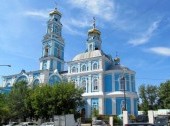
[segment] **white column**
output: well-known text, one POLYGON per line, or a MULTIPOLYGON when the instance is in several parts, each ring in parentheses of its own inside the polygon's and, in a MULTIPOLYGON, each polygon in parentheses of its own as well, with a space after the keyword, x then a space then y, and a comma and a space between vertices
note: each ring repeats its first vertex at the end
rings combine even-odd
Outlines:
POLYGON ((125 126, 125 124, 128 124, 128 112, 127 111, 123 111, 123 126, 125 126))
POLYGON ((78 70, 77 72, 80 72, 81 69, 80 66, 81 68, 80 64, 79 62, 77 66, 78 70))
POLYGON ((87 99, 87 117, 90 117, 91 115, 91 99, 87 99))
POLYGON ((103 74, 101 73, 99 73, 99 92, 103 92, 103 74))
POLYGON ((89 82, 88 91, 91 92, 92 91, 91 86, 92 88, 91 76, 92 75, 88 75, 88 84, 89 82))
POLYGON ((104 98, 99 98, 99 114, 103 115, 104 113, 104 98))
POLYGON ((102 69, 103 68, 102 63, 102 59, 100 59, 99 62, 99 69, 102 69))
POLYGON ((112 100, 112 115, 116 115, 116 99, 114 97, 112 100))
POLYGON ((148 113, 149 123, 155 124, 154 123, 154 114, 152 110, 149 110, 148 113))
POLYGON ((112 92, 116 91, 115 90, 115 82, 114 73, 112 73, 112 92))
POLYGON ((110 126, 113 126, 113 117, 111 115, 109 118, 109 122, 110 126))
POLYGON ((91 68, 92 65, 90 60, 88 63, 88 71, 92 71, 92 66, 91 68))

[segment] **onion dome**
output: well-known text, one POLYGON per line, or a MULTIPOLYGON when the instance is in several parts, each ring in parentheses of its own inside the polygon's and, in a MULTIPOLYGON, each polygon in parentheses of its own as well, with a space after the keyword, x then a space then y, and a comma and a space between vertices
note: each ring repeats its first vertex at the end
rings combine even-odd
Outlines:
POLYGON ((119 57, 115 57, 114 60, 115 65, 119 65, 120 63, 120 58, 119 57))
POLYGON ((51 16, 56 14, 61 16, 62 15, 57 9, 56 7, 55 9, 48 14, 51 16))
POLYGON ((93 28, 88 31, 88 34, 93 34, 91 33, 98 34, 100 35, 101 33, 97 28, 96 30, 95 19, 94 17, 93 19, 93 28))

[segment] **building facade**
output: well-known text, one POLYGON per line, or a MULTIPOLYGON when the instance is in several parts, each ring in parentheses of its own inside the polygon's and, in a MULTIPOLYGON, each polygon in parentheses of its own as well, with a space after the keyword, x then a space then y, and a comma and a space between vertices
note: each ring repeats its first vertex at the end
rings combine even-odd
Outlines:
POLYGON ((47 22, 47 29, 42 41, 42 55, 40 59, 40 70, 35 71, 27 72, 23 70, 18 74, 6 76, 3 76, 3 81, 4 91, 8 91, 12 87, 14 83, 24 80, 28 82, 28 86, 40 85, 46 83, 52 85, 63 80, 66 80, 74 82, 76 87, 82 87, 84 90, 83 96, 86 102, 86 104, 83 109, 86 117, 90 117, 94 109, 98 110, 99 114, 106 115, 120 115, 125 108, 129 114, 137 115, 137 100, 138 98, 135 87, 135 72, 126 67, 122 66, 120 63, 120 58, 116 56, 114 59, 109 55, 105 54, 101 47, 101 32, 96 28, 95 23, 95 19, 94 21, 92 29, 89 30, 87 36, 86 48, 85 52, 77 55, 71 61, 67 62, 68 70, 64 72, 64 49, 65 45, 64 40, 62 36, 62 25, 60 21, 62 15, 56 8, 53 11, 49 13, 49 19, 47 22))

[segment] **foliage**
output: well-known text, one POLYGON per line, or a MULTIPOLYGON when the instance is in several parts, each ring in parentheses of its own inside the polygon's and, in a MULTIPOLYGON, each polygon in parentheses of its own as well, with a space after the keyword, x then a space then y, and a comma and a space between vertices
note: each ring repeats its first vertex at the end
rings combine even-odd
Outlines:
POLYGON ((82 97, 83 90, 78 88, 75 88, 75 85, 71 83, 65 82, 55 84, 52 86, 47 85, 49 84, 43 84, 40 86, 32 87, 28 87, 27 82, 23 81, 15 84, 14 85, 10 93, 5 97, 3 97, 2 93, 0 96, 0 116, 2 119, 2 113, 6 118, 9 117, 3 113, 10 113, 10 117, 8 118, 19 118, 23 120, 27 118, 44 118, 48 119, 54 115, 69 114, 73 114, 78 115, 78 114, 77 110, 83 106, 84 106, 84 101, 82 97))
POLYGON ((169 109, 170 107, 170 80, 168 81, 164 82, 166 83, 161 83, 158 91, 159 91, 158 95, 159 93, 159 104, 160 108, 165 109, 169 109))
POLYGON ((139 101, 141 101, 140 105, 139 105, 141 110, 143 110, 146 115, 148 113, 146 112, 150 109, 154 110, 157 109, 158 105, 158 90, 157 86, 149 85, 149 84, 145 86, 144 84, 140 86, 139 89, 139 99, 140 97, 139 101))
POLYGON ((99 114, 99 110, 94 108, 93 110, 92 108, 92 117, 97 117, 99 114))
POLYGON ((3 120, 5 120, 9 118, 9 109, 6 102, 6 96, 7 98, 6 94, 0 94, 0 122, 3 120))
POLYGON ((27 82, 23 81, 22 81, 20 82, 19 82, 15 84, 14 85, 10 93, 9 92, 8 104, 10 110, 11 116, 12 116, 16 118, 20 118, 24 119, 26 118, 28 113, 27 112, 26 105, 25 107, 26 103, 25 101, 28 94, 27 82))

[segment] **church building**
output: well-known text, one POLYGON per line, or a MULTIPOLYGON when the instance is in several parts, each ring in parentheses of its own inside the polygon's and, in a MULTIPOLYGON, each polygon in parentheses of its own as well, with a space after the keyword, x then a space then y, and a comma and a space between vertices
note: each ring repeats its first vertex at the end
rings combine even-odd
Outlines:
POLYGON ((93 27, 88 31, 87 35, 86 50, 82 53, 76 55, 71 61, 67 62, 67 71, 64 71, 64 63, 65 65, 64 56, 64 51, 65 45, 64 40, 62 34, 62 25, 60 21, 62 15, 56 8, 51 12, 49 14, 49 19, 47 22, 47 31, 43 37, 42 44, 42 55, 39 60, 40 62, 40 68, 39 70, 27 72, 23 70, 18 74, 11 75, 7 76, 3 76, 3 83, 4 91, 10 90, 14 83, 24 80, 24 81, 28 82, 28 86, 40 85, 44 83, 51 85, 61 81, 66 80, 74 82, 76 87, 82 87, 84 90, 83 97, 87 103, 83 109, 86 117, 90 117, 94 109, 98 110, 100 115, 120 115, 125 108, 129 114, 136 115, 138 111, 137 106, 138 98, 136 90, 135 79, 135 72, 132 70, 120 64, 120 59, 117 55, 114 59, 109 55, 105 54, 102 49, 101 42, 101 32, 96 28, 94 19, 93 27))

